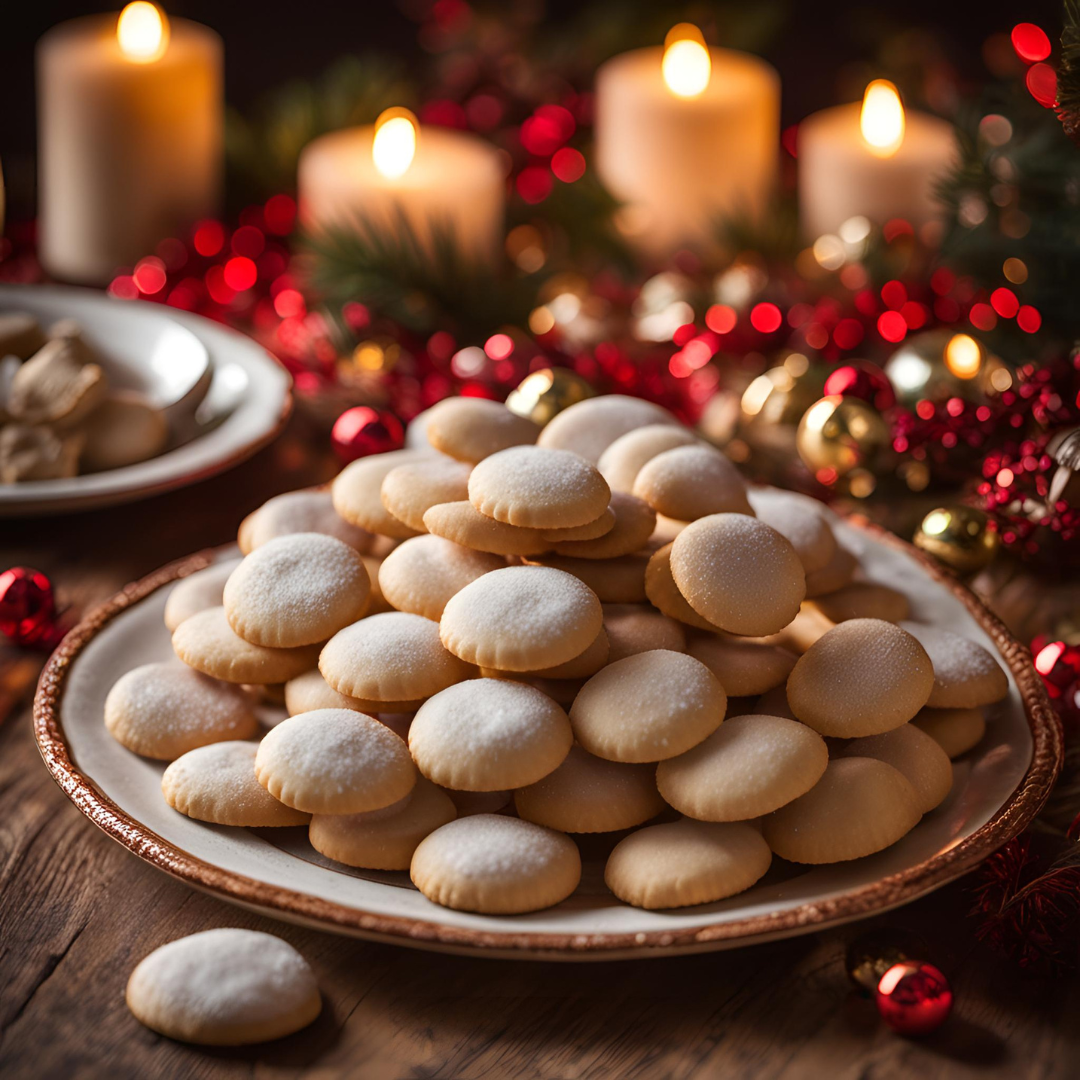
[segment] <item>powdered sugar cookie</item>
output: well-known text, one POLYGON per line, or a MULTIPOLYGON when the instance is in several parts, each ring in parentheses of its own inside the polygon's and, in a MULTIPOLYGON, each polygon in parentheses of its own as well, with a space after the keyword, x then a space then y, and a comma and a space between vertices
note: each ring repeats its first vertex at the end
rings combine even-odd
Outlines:
POLYGON ((904 630, 883 620, 857 619, 840 624, 820 638, 798 661, 787 682, 787 699, 796 716, 823 735, 846 738, 880 734, 906 723, 925 705, 933 686, 934 674, 929 657, 918 641, 904 630))
POLYGON ((482 514, 508 524, 541 529, 562 529, 586 524, 602 516, 609 503, 611 490, 592 464, 577 455, 566 451, 527 446, 511 448, 488 457, 474 467, 468 481, 468 500, 482 514))
POLYGON ((709 823, 684 819, 677 822, 650 826, 633 833, 618 844, 609 857, 605 870, 605 883, 618 898, 629 904, 646 909, 666 909, 713 902, 749 889, 768 871, 772 856, 767 844, 755 827, 740 823, 709 823))
POLYGON ((686 526, 688 522, 681 521, 658 514, 656 526, 649 539, 649 544, 656 550, 672 542, 686 526))
POLYGON ((588 833, 617 831, 642 824, 664 809, 664 803, 657 791, 654 766, 645 764, 626 764, 608 761, 591 755, 575 744, 559 767, 542 779, 515 792, 514 801, 519 817, 563 832, 588 833))
POLYGON ((806 600, 802 604, 797 615, 783 630, 762 640, 789 650, 801 656, 821 637, 837 624, 818 608, 813 600, 806 600))
MULTIPOLYGON (((319 670, 332 688, 349 697, 379 702, 395 703, 425 698, 469 677, 472 669, 441 645, 438 623, 410 613, 391 612, 368 617, 339 632, 324 647, 319 659, 319 670)), ((408 711, 399 707, 384 711, 408 711)))
POLYGON ((317 814, 310 820, 309 839, 312 847, 328 858, 350 866, 381 870, 408 870, 415 849, 422 840, 436 829, 455 819, 457 815, 456 806, 446 793, 423 777, 419 777, 413 790, 401 806, 396 805, 362 814, 332 815, 317 814))
POLYGON ((244 741, 226 741, 200 747, 185 753, 170 764, 162 776, 161 787, 166 801, 179 812, 194 819, 224 825, 250 827, 285 827, 306 824, 310 815, 279 803, 257 780, 254 770, 258 744, 244 741))
POLYGON ((852 582, 825 595, 816 597, 812 601, 812 605, 835 624, 853 619, 872 618, 896 623, 907 618, 910 610, 908 600, 904 594, 888 586, 874 582, 852 582))
POLYGON ((745 483, 735 467, 719 450, 704 444, 672 448, 644 463, 635 480, 632 492, 663 516, 683 521, 692 521, 712 514, 735 513, 750 515, 754 513, 747 499, 745 483))
POLYGON ((319 709, 336 708, 343 708, 372 713, 378 710, 368 710, 360 708, 358 700, 339 693, 327 684, 319 670, 316 668, 284 683, 284 703, 287 711, 290 716, 319 709))
POLYGON ((168 442, 169 430, 165 413, 141 393, 128 390, 114 390, 96 407, 80 428, 85 439, 80 457, 80 469, 85 473, 119 468, 146 460, 160 453, 168 442))
POLYGON ((384 559, 367 555, 361 557, 368 574, 370 585, 370 590, 367 603, 363 613, 364 617, 389 611, 395 610, 389 602, 383 596, 379 582, 379 576, 384 559))
POLYGON ((576 739, 588 752, 608 760, 628 762, 652 762, 674 757, 702 741, 720 726, 726 709, 726 696, 720 683, 704 664, 682 653, 658 650, 629 657, 604 668, 586 683, 571 706, 570 717, 576 739))
POLYGON ((535 443, 541 428, 528 418, 517 415, 500 403, 477 397, 455 397, 445 399, 428 410, 425 428, 428 442, 439 451, 461 461, 474 464, 496 452, 515 446, 535 443))
POLYGON ((774 853, 792 862, 808 864, 823 864, 850 860, 872 854, 893 844, 913 828, 920 818, 919 798, 911 784, 898 770, 882 761, 865 757, 850 757, 830 761, 822 777, 810 791, 763 819, 762 830, 765 839, 774 853))
POLYGON ((809 791, 822 776, 828 763, 828 752, 823 738, 804 724, 780 717, 763 715, 730 716, 710 737, 680 756, 661 762, 657 769, 657 784, 663 798, 680 812, 694 818, 709 821, 745 821, 771 812, 809 791))
POLYGON ((534 783, 554 770, 565 758, 573 741, 569 720, 561 707, 534 688, 509 680, 481 679, 460 683, 432 697, 418 711, 409 732, 409 749, 420 772, 439 785, 459 790, 489 791, 508 789, 534 783))
POLYGON ((769 489, 750 489, 748 498, 758 517, 788 539, 797 552, 807 575, 826 569, 836 553, 836 540, 825 514, 823 505, 817 500, 796 493, 769 489))
POLYGON ((382 501, 381 486, 385 477, 397 467, 431 457, 431 451, 415 450, 401 450, 361 458, 347 465, 331 484, 331 492, 334 509, 346 521, 378 535, 401 539, 414 536, 419 533, 391 514, 382 501))
POLYGON ((582 653, 568 661, 550 668, 539 669, 525 673, 504 671, 492 668, 480 667, 480 673, 483 678, 508 678, 533 684, 538 680, 545 680, 561 682, 583 681, 604 667, 608 661, 609 646, 606 631, 602 628, 593 643, 582 653))
POLYGON ((927 651, 934 668, 934 686, 926 705, 932 708, 963 709, 986 705, 1002 700, 1008 694, 1008 681, 1004 671, 989 651, 971 640, 938 627, 912 622, 902 622, 901 627, 913 635, 927 651))
POLYGON ((659 549, 650 557, 646 567, 644 584, 648 600, 664 615, 687 625, 710 631, 719 631, 719 627, 714 625, 692 608, 675 583, 670 562, 672 544, 669 543, 659 549))
POLYGON ((237 688, 219 683, 174 662, 144 664, 126 673, 114 684, 106 698, 104 709, 104 724, 116 740, 136 754, 161 760, 171 760, 197 747, 226 740, 246 739, 256 732, 258 725, 249 697, 237 688))
POLYGON ((577 846, 564 834, 519 819, 498 815, 483 814, 460 818, 434 831, 416 847, 410 870, 413 883, 432 902, 455 909, 490 914, 518 914, 554 906, 572 893, 580 880, 581 864, 577 846))
POLYGON ((545 567, 524 566, 496 570, 472 582, 447 602, 440 625, 441 641, 452 654, 471 663, 508 671, 528 671, 551 667, 579 656, 595 639, 602 628, 602 610, 597 596, 573 575, 545 567))
POLYGON ((918 797, 920 813, 925 814, 937 807, 947 796, 952 786, 952 767, 947 754, 932 737, 912 724, 907 724, 883 734, 854 739, 841 748, 836 756, 874 758, 893 766, 910 782, 918 797))
POLYGON ((637 474, 647 462, 658 455, 679 446, 700 445, 700 439, 687 428, 666 423, 646 425, 628 432, 612 442, 602 453, 598 462, 598 468, 613 491, 632 493, 637 474))
POLYGON ((478 814, 493 814, 506 809, 512 803, 513 793, 509 791, 483 792, 468 792, 446 789, 446 793, 452 800, 457 810, 457 817, 463 817, 478 814))
MULTIPOLYGON (((645 502, 630 494, 621 492, 612 492, 609 508, 612 513, 613 525, 610 531, 595 539, 557 539, 554 550, 558 555, 576 558, 604 560, 626 555, 639 551, 648 541, 655 528, 656 514, 645 502)), ((550 539, 555 534, 545 533, 550 539)))
POLYGON ((224 584, 239 563, 230 560, 225 562, 218 562, 183 578, 169 591, 164 612, 164 622, 170 632, 175 630, 184 620, 201 611, 222 605, 224 584))
POLYGON ((622 395, 605 395, 577 403, 559 413, 544 427, 538 439, 538 446, 571 451, 594 463, 598 462, 601 455, 616 439, 630 431, 647 425, 662 424, 681 426, 674 416, 659 405, 622 395))
POLYGON ((405 743, 387 727, 368 715, 350 710, 324 709, 292 716, 271 729, 259 745, 254 768, 257 779, 273 797, 298 810, 322 814, 348 814, 376 810, 391 805, 410 793, 417 777, 405 743))
POLYGON ((126 987, 126 1003, 138 1021, 169 1038, 206 1045, 239 1046, 280 1038, 306 1027, 320 1014, 322 1001, 314 974, 304 958, 288 943, 273 935, 237 928, 217 928, 175 940, 152 952, 135 967, 126 987))
POLYGON ((374 536, 366 530, 347 522, 334 510, 330 489, 317 490, 307 489, 289 492, 273 497, 244 519, 238 533, 238 545, 243 553, 247 554, 271 539, 295 533, 317 533, 333 536, 362 553, 370 551, 374 536))
POLYGON ((688 525, 673 542, 670 555, 671 572, 679 591, 698 614, 728 633, 755 636, 776 633, 793 620, 804 597, 805 578, 801 562, 790 542, 769 526, 743 514, 724 513, 702 518, 688 525))
POLYGON ((834 591, 849 583, 852 579, 858 567, 858 561, 852 552, 837 541, 834 552, 828 563, 823 568, 806 574, 806 597, 816 598, 834 591))
POLYGON ((575 558, 570 556, 552 554, 527 557, 526 561, 571 574, 589 587, 603 603, 640 603, 646 599, 645 586, 645 572, 648 562, 648 556, 640 552, 606 559, 575 558))
POLYGON ((400 465, 385 476, 381 486, 381 496, 384 507, 396 518, 417 532, 424 532, 423 514, 432 506, 461 500, 467 497, 471 466, 443 456, 429 455, 419 460, 400 465))
POLYGON ((434 506, 424 513, 424 523, 427 531, 468 548, 493 554, 526 556, 542 553, 550 548, 550 543, 543 538, 540 530, 515 526, 496 521, 482 514, 466 500, 434 506))
POLYGON ((610 504, 598 518, 585 524, 568 528, 550 529, 541 530, 545 540, 553 545, 565 542, 576 542, 593 541, 605 536, 614 528, 616 520, 614 511, 610 504))
POLYGON ((657 612, 647 605, 629 604, 605 604, 603 608, 604 626, 609 641, 608 664, 639 653, 659 649, 677 652, 686 651, 686 635, 681 625, 675 620, 657 612))
POLYGON ((506 567, 505 559, 499 556, 469 549, 438 536, 426 535, 406 540, 387 556, 380 569, 379 583, 383 595, 394 608, 439 621, 447 601, 468 584, 485 574, 506 567))
POLYGON ((756 696, 784 683, 796 663, 797 655, 778 646, 734 639, 715 635, 695 637, 687 647, 687 653, 707 666, 720 681, 729 696, 756 696))
POLYGON ((911 722, 933 738, 951 759, 968 752, 980 742, 986 732, 986 722, 981 708, 951 709, 923 708, 911 722))

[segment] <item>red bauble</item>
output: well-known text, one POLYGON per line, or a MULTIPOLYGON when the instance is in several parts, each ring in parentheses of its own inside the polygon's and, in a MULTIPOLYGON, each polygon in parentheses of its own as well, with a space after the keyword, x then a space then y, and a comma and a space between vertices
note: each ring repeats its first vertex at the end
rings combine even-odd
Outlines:
POLYGON ((834 369, 827 378, 824 385, 824 394, 856 397, 871 404, 880 412, 893 407, 896 403, 895 392, 885 372, 874 363, 864 360, 855 360, 834 369))
POLYGON ((0 634, 8 638, 17 645, 37 644, 50 634, 54 624, 55 604, 52 586, 49 580, 43 573, 28 567, 15 567, 0 574, 0 634))
POLYGON ((402 424, 394 414, 385 410, 380 411, 367 406, 355 406, 343 412, 334 423, 331 434, 332 443, 339 457, 348 462, 374 454, 400 449, 404 443, 404 430, 402 424))
POLYGON ((1031 647, 1035 667, 1043 681, 1049 697, 1055 701, 1064 697, 1080 677, 1080 646, 1068 644, 1059 640, 1054 640, 1048 635, 1040 635, 1032 640, 1031 647))
POLYGON ((953 1002, 953 995, 947 979, 940 970, 928 963, 908 960, 894 965, 886 971, 879 982, 876 994, 876 1004, 885 1023, 899 1034, 911 1036, 925 1035, 937 1029, 949 1015, 953 1002))

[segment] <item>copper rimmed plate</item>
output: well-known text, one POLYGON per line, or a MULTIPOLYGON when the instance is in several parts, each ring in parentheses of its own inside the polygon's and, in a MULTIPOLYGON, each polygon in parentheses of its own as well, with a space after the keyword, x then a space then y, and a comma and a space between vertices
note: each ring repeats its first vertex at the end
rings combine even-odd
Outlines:
POLYGON ((956 763, 954 787, 949 799, 892 848, 863 860, 806 870, 777 860, 767 876, 748 892, 719 903, 665 912, 640 911, 617 902, 602 886, 604 839, 583 842, 584 876, 578 892, 554 909, 523 916, 493 917, 451 911, 432 904, 410 886, 406 874, 366 873, 331 864, 309 848, 304 830, 242 830, 197 823, 170 810, 160 794, 161 765, 135 757, 110 738, 101 720, 104 698, 115 679, 135 665, 172 656, 161 613, 170 587, 180 578, 218 559, 238 558, 235 550, 203 553, 171 565, 132 585, 92 613, 67 637, 43 671, 34 709, 36 736, 47 767, 77 807, 99 827, 143 859, 203 890, 270 915, 343 933, 431 949, 504 957, 578 960, 670 955, 722 949, 805 932, 875 914, 908 902, 963 874, 1027 825, 1042 806, 1059 771, 1062 751, 1060 729, 1026 651, 973 595, 896 538, 845 522, 836 525, 843 542, 857 551, 868 576, 905 590, 916 618, 967 634, 998 653, 1010 675, 1010 696, 991 712, 984 742, 956 763))

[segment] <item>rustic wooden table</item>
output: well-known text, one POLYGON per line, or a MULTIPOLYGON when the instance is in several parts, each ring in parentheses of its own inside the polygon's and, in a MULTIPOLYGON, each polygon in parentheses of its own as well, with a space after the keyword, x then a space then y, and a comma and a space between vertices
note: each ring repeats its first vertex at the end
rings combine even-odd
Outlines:
MULTIPOLYGON (((224 1077, 503 1078, 876 1077, 1008 1077, 1071 1078, 1080 1069, 1080 980, 1028 976, 975 940, 969 879, 873 922, 743 950, 683 959, 577 964, 496 961, 447 956, 346 939, 264 919, 192 890, 142 862, 101 834, 69 803, 44 770, 32 738, 29 696, 6 708, 0 694, 0 1077, 224 1077), (122 989, 138 959, 169 939, 216 926, 254 927, 281 935, 298 947, 316 968, 324 994, 325 1012, 310 1029, 270 1045, 240 1050, 206 1050, 175 1043, 140 1027, 124 1006, 122 989), (843 971, 846 943, 871 927, 915 930, 928 942, 932 960, 949 973, 956 995, 955 1014, 937 1034, 917 1042, 892 1035, 879 1021, 873 1004, 852 991, 843 971)), ((50 574, 66 602, 81 610, 172 558, 231 539, 242 516, 274 492, 328 478, 334 463, 310 460, 296 423, 277 445, 224 477, 129 507, 65 518, 0 523, 0 567, 29 563, 50 574)), ((1034 618, 1030 589, 1013 584, 1018 621, 1034 618)))

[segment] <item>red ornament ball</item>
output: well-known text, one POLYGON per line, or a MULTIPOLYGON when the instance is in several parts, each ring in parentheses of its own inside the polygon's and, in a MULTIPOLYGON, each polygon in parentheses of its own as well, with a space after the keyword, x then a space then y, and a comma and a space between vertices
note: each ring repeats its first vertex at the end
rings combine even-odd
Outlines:
POLYGON ((342 413, 334 423, 331 434, 332 443, 337 454, 343 461, 348 462, 371 455, 399 449, 404 445, 404 428, 394 413, 365 406, 355 406, 342 413))
POLYGON ((876 1004, 885 1023, 895 1032, 909 1036, 925 1035, 937 1029, 949 1015, 953 1002, 953 995, 947 979, 941 971, 929 963, 908 960, 896 964, 889 968, 881 978, 876 993, 876 1004))
POLYGON ((1034 660, 1034 665, 1041 677, 1051 699, 1062 698, 1080 677, 1080 646, 1072 645, 1060 640, 1054 640, 1047 635, 1039 635, 1031 642, 1031 649, 1034 660))
POLYGON ((48 635, 53 626, 55 611, 55 603, 52 585, 47 576, 37 570, 26 567, 15 567, 0 574, 0 634, 8 638, 17 645, 26 645, 38 643, 48 635))
POLYGON ((880 412, 893 407, 896 403, 896 395, 888 377, 882 369, 872 362, 863 360, 856 360, 833 369, 824 383, 824 394, 855 397, 867 402, 880 412))

